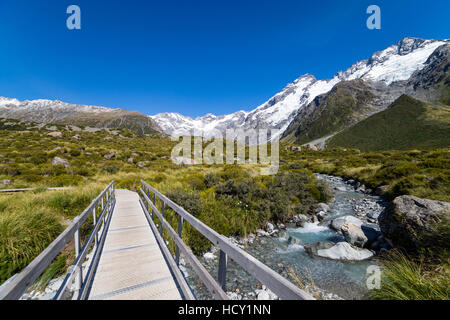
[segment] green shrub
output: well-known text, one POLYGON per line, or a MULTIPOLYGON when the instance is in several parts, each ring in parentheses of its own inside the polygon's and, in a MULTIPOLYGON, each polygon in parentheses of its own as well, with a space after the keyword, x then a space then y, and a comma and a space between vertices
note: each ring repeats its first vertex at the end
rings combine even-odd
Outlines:
POLYGON ((220 174, 220 176, 223 180, 227 181, 228 180, 239 180, 250 177, 249 173, 243 169, 239 166, 235 165, 226 165, 220 174))
POLYGON ((219 178, 216 174, 212 173, 209 173, 205 175, 204 182, 206 188, 210 188, 217 185, 218 184, 220 179, 219 178))
POLYGON ((37 165, 42 164, 46 162, 47 162, 47 155, 45 153, 41 152, 37 153, 36 153, 31 156, 30 160, 33 164, 37 165))
POLYGON ((43 178, 42 176, 34 174, 29 174, 27 175, 22 175, 21 178, 23 181, 32 183, 41 181, 43 178))
POLYGON ((167 192, 167 197, 178 205, 182 207, 191 214, 196 217, 200 216, 202 209, 202 202, 199 194, 181 189, 177 189, 168 193, 167 192))
POLYGON ((69 152, 70 155, 76 157, 80 156, 81 155, 81 151, 78 149, 71 149, 69 152))
POLYGON ((187 183, 193 190, 197 190, 200 191, 206 189, 206 186, 204 182, 204 176, 201 174, 194 174, 188 176, 184 179, 187 183))

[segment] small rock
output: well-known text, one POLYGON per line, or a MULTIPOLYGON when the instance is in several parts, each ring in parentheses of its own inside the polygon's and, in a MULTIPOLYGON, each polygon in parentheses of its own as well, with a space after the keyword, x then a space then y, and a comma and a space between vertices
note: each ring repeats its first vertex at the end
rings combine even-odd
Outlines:
POLYGON ((12 181, 7 179, 2 180, 0 181, 0 185, 7 185, 12 183, 12 181))
POLYGON ((267 237, 271 235, 267 232, 261 229, 257 229, 259 230, 256 230, 257 235, 261 237, 267 237))
POLYGON ((137 165, 139 168, 142 168, 146 166, 151 162, 148 161, 140 161, 142 162, 138 162, 137 165))
POLYGON ((268 292, 264 290, 261 290, 257 295, 257 300, 270 300, 270 296, 268 292))
POLYGON ((216 258, 214 254, 210 252, 208 252, 203 255, 204 259, 208 260, 212 260, 216 258))
POLYGON ((286 226, 284 224, 280 223, 279 225, 278 223, 278 228, 284 230, 286 229, 286 226))
POLYGON ((316 208, 315 213, 318 213, 322 211, 324 212, 328 212, 330 209, 329 205, 328 205, 325 203, 319 203, 316 208))
POLYGON ((328 214, 324 211, 319 211, 321 212, 317 213, 317 215, 316 215, 319 221, 323 221, 327 215, 328 214))
POLYGON ((114 152, 110 152, 106 154, 105 153, 104 158, 105 158, 109 160, 116 157, 116 154, 114 152))
POLYGON ((56 166, 57 165, 64 165, 66 167, 70 167, 70 163, 65 159, 58 157, 54 157, 52 161, 52 165, 56 166))
POLYGON ((269 234, 274 231, 274 225, 272 223, 268 222, 265 227, 265 229, 269 234))
POLYGON ((48 136, 55 137, 62 137, 62 133, 58 131, 54 131, 56 132, 51 132, 47 134, 48 136))

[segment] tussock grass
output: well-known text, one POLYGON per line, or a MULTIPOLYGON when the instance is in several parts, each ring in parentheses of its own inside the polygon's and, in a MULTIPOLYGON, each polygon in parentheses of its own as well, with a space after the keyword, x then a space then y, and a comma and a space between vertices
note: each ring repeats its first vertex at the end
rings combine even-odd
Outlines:
POLYGON ((4 281, 27 265, 59 235, 75 216, 80 214, 104 187, 96 183, 90 185, 72 189, 68 191, 47 191, 18 193, 0 196, 0 242, 0 283, 4 281))
POLYGON ((395 300, 450 300, 450 259, 448 253, 440 253, 438 257, 434 257, 434 262, 427 261, 425 257, 415 258, 409 257, 398 251, 390 252, 388 257, 384 259, 383 264, 381 289, 371 291, 369 295, 370 299, 395 300))
POLYGON ((59 221, 58 217, 50 212, 42 210, 29 210, 17 213, 3 213, 0 217, 0 281, 3 282, 26 265, 43 250, 63 231, 63 227, 59 221))

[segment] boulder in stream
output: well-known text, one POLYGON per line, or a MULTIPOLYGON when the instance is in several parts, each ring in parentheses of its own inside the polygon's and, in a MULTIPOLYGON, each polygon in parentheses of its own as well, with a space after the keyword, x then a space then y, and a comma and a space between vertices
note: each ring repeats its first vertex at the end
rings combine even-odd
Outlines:
POLYGON ((333 220, 331 223, 330 227, 336 231, 340 232, 341 230, 341 228, 344 224, 351 223, 361 226, 363 223, 361 220, 353 216, 349 215, 341 217, 340 217, 333 220))
POLYGON ((360 225, 359 225, 352 223, 348 223, 343 225, 342 225, 341 229, 342 233, 343 234, 346 241, 351 244, 358 247, 363 248, 368 241, 368 239, 364 233, 360 225))
POLYGON ((433 239, 429 236, 437 232, 437 227, 443 220, 450 218, 450 203, 446 202, 419 198, 414 196, 404 195, 394 199, 389 207, 378 218, 379 225, 384 237, 395 246, 404 248, 408 251, 415 251, 424 247, 433 246, 433 239))
POLYGON ((340 242, 336 243, 330 242, 319 242, 317 243, 305 245, 305 251, 312 255, 335 260, 350 261, 358 261, 365 260, 373 256, 373 252, 369 250, 356 247, 346 242, 340 242))

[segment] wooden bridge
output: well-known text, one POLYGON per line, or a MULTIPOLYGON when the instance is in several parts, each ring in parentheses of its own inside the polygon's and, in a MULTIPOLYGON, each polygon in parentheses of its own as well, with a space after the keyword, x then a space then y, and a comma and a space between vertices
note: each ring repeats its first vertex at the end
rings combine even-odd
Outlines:
POLYGON ((105 300, 109 299, 128 300, 192 300, 196 298, 179 267, 180 255, 184 257, 215 299, 228 299, 226 292, 226 274, 228 257, 234 261, 282 299, 313 299, 311 296, 234 244, 226 237, 217 233, 145 182, 141 180, 142 186, 138 193, 127 190, 114 190, 114 182, 110 183, 88 207, 38 256, 23 270, 6 281, 0 288, 0 299, 19 299, 63 250, 74 241, 75 261, 68 271, 59 289, 54 296, 54 300, 68 299, 79 300, 105 300), (220 249, 219 264, 217 280, 209 273, 181 238, 184 223, 189 224, 220 249), (169 207, 178 216, 177 231, 165 220, 165 213, 169 207), (169 236, 175 245, 175 249, 171 251, 162 235, 169 236), (83 234, 87 223, 91 223, 91 232, 87 235, 83 234))

